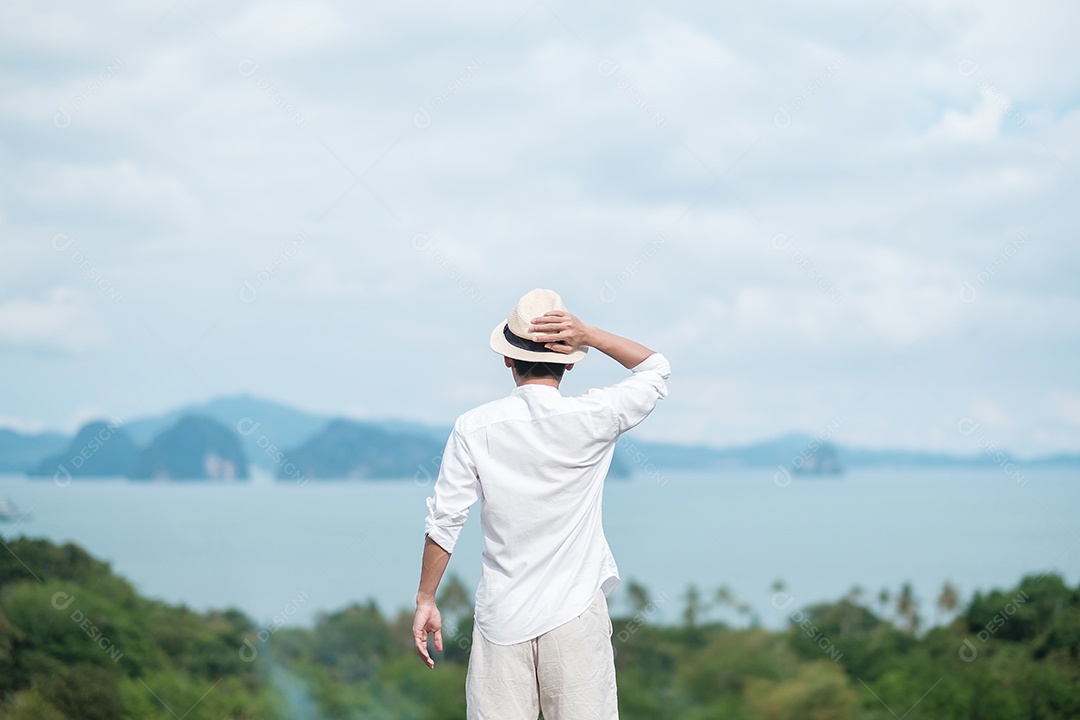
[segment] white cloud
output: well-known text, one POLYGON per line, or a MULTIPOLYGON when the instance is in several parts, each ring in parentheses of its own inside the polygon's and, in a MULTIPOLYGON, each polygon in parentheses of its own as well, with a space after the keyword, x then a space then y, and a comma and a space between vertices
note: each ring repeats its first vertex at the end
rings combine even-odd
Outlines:
POLYGON ((0 416, 0 428, 6 428, 24 434, 37 434, 46 431, 45 423, 35 420, 28 420, 17 417, 0 416))
POLYGON ((999 139, 1002 121, 1005 113, 1005 106, 984 95, 975 107, 966 112, 952 108, 946 110, 939 123, 929 130, 928 136, 945 143, 964 142, 972 142, 987 143, 999 139))
POLYGON ((972 408, 972 415, 989 428, 997 429, 1007 427, 1012 424, 1009 416, 1005 410, 995 401, 986 397, 978 397, 973 401, 972 408))
POLYGON ((18 348, 41 350, 57 350, 74 353, 84 351, 101 345, 107 339, 104 325, 81 291, 64 287, 57 287, 49 291, 44 300, 12 299, 0 303, 0 344, 18 348))
POLYGON ((1058 409, 1058 415, 1061 420, 1070 425, 1080 426, 1080 394, 1072 393, 1058 393, 1055 398, 1058 409))
POLYGON ((175 229, 179 226, 194 226, 199 220, 199 203, 186 188, 184 182, 175 176, 148 169, 130 160, 122 160, 102 165, 49 164, 37 167, 26 191, 27 202, 34 207, 81 218, 105 218, 111 223, 121 224, 136 219, 143 220, 150 219, 175 229))
POLYGON ((77 405, 70 413, 66 422, 63 427, 69 434, 74 434, 89 422, 102 420, 111 421, 115 419, 110 415, 99 407, 87 405, 77 405))
MULTIPOLYGON (((1080 48, 1068 38, 1080 10, 1063 5, 1041 13, 1003 3, 913 1, 884 10, 850 0, 810 8, 794 1, 746 7, 544 4, 511 8, 492 3, 354 4, 321 0, 316 3, 180 4, 169 11, 111 3, 43 9, 28 3, 0 8, 0 41, 18 49, 19 65, 0 69, 0 180, 27 204, 0 188, 5 287, 23 306, 4 305, 4 343, 70 349, 99 345, 106 331, 84 298, 56 297, 53 288, 69 284, 100 298, 42 243, 64 231, 123 294, 107 319, 120 366, 139 355, 143 338, 121 315, 135 309, 179 338, 195 338, 219 315, 232 330, 193 349, 210 384, 225 392, 235 385, 307 406, 341 403, 340 381, 370 356, 369 337, 392 339, 403 357, 425 357, 425 334, 455 328, 442 345, 463 358, 528 285, 555 286, 586 317, 663 346, 686 375, 682 392, 738 407, 750 424, 709 422, 709 408, 671 402, 665 434, 724 443, 723 435, 815 424, 835 398, 859 398, 888 370, 894 351, 910 354, 954 421, 1005 367, 1040 367, 1008 375, 1012 389, 993 396, 1013 421, 999 433, 1019 449, 1077 445, 1045 429, 1060 420, 1057 405, 1032 401, 1072 382, 1062 351, 1078 334, 1080 253, 1072 242, 1080 124, 1068 68, 1080 63, 1080 48), (237 290, 302 231, 312 239, 261 291, 258 304, 237 309, 237 290), (124 63, 61 131, 51 123, 58 102, 67 104, 116 57, 124 63), (957 296, 1023 230, 1031 239, 964 304, 957 296), (670 241, 619 286, 611 304, 598 294, 662 231, 670 241), (274 359, 241 372, 214 356, 240 357, 253 351, 274 359), (418 231, 434 236, 443 264, 409 246, 418 231), (796 239, 783 253, 769 245, 778 232, 796 239), (281 370, 306 367, 324 344, 319 373, 281 370), (236 72, 243 57, 261 64, 250 78, 236 72), (432 113, 430 127, 412 123, 421 103, 432 113), (596 67, 606 57, 620 65, 606 78, 596 67), (301 127, 282 109, 291 103, 307 120, 301 127), (451 273, 462 273, 476 293, 462 292, 451 273), (645 103, 664 114, 662 127, 645 115, 645 103), (775 123, 780 104, 792 114, 789 126, 775 123), (27 324, 31 310, 52 319, 27 324), (1019 127, 1009 103, 1028 121, 1019 127), (462 83, 462 68, 480 66, 462 83), (323 328, 350 329, 328 338, 323 328)), ((416 368, 394 362, 362 396, 372 415, 410 414, 444 419, 501 386, 486 361, 475 368, 426 367, 424 376, 443 393, 416 391, 416 368)), ((901 367, 862 401, 866 423, 848 425, 863 443, 963 441, 914 399, 900 407, 909 377, 901 367)), ((30 418, 37 404, 0 409, 30 418)), ((67 409, 52 408, 48 424, 64 422, 67 409)))
POLYGON ((309 0, 302 3, 275 0, 250 5, 242 11, 241 15, 228 22, 220 33, 226 39, 250 50, 258 59, 296 54, 305 51, 324 51, 338 40, 344 38, 353 30, 340 12, 331 4, 309 0))

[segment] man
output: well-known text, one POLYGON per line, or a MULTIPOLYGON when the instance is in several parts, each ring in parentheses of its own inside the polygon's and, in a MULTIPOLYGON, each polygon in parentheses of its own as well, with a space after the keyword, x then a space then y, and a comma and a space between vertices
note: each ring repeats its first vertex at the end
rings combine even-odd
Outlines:
POLYGON ((536 720, 542 710, 545 720, 609 720, 618 716, 610 621, 606 601, 621 579, 603 532, 601 510, 603 485, 620 435, 641 422, 667 393, 668 362, 663 356, 638 343, 585 324, 568 312, 555 292, 537 289, 526 294, 492 333, 489 344, 511 370, 516 386, 509 396, 474 408, 457 419, 445 450, 425 525, 425 545, 413 627, 416 650, 429 667, 435 667, 426 645, 433 632, 435 649, 442 651, 441 618, 435 603, 435 593, 471 506, 480 498, 484 544, 481 580, 475 596, 475 621, 466 685, 468 720, 536 720), (562 376, 591 349, 601 351, 634 372, 619 383, 566 398, 558 391, 562 376))

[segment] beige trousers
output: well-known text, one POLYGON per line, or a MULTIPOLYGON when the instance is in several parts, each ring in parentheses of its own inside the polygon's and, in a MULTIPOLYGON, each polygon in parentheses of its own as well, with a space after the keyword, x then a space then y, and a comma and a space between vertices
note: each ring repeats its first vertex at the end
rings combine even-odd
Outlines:
POLYGON ((604 594, 599 590, 597 596, 585 612, 566 623, 531 640, 507 646, 492 644, 474 627, 466 684, 467 720, 536 720, 542 710, 545 720, 618 720, 614 659, 611 639, 612 627, 604 594))

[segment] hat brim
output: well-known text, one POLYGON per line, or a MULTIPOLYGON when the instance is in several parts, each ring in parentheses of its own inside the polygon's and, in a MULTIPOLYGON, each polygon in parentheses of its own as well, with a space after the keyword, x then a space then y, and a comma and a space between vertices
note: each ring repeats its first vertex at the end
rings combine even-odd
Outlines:
POLYGON ((580 348, 570 353, 560 353, 553 351, 547 351, 541 352, 528 350, 514 346, 504 337, 503 330, 506 325, 506 321, 501 321, 492 331, 489 342, 492 349, 497 353, 510 358, 526 361, 568 364, 576 363, 586 356, 588 348, 580 348))

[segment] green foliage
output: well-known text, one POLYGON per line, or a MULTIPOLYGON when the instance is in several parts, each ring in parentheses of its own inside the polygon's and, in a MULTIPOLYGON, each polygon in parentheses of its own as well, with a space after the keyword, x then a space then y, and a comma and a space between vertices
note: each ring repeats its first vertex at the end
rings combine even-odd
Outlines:
POLYGON ((918 641, 879 618, 866 608, 846 600, 837 603, 813 605, 793 614, 792 627, 788 637, 789 644, 801 659, 812 661, 826 657, 837 660, 852 677, 877 676, 888 664, 890 659, 909 651, 918 641))
POLYGON ((254 628, 250 620, 236 611, 201 614, 139 597, 127 582, 113 574, 108 565, 96 560, 74 545, 56 546, 46 541, 18 539, 7 544, 7 551, 0 555, 0 717, 75 720, 167 718, 209 719, 278 718, 279 697, 266 681, 258 664, 244 662, 239 653, 245 635, 254 628))
POLYGON ((395 644, 392 631, 372 602, 366 606, 354 605, 334 614, 322 616, 317 623, 311 647, 313 661, 332 670, 336 679, 348 682, 362 681, 373 676, 381 660, 401 651, 395 644))
POLYGON ((856 707, 857 697, 842 669, 830 661, 818 660, 801 666, 796 670, 795 677, 775 680, 757 677, 749 677, 746 693, 748 704, 755 714, 764 720, 850 720, 856 707))
POLYGON ((716 633, 704 647, 680 658, 674 677, 674 684, 687 697, 695 703, 703 703, 721 695, 744 695, 751 679, 778 680, 795 675, 798 659, 783 640, 763 630, 756 629, 745 631, 722 630, 716 633))
POLYGON ((43 696, 67 718, 79 718, 83 720, 113 720, 123 714, 123 707, 115 678, 106 668, 86 663, 74 663, 57 668, 39 680, 37 687, 43 696))
MULTIPOLYGON (((893 621, 885 620, 849 596, 843 600, 792 611, 789 629, 781 634, 754 629, 734 630, 719 624, 697 625, 689 637, 685 625, 658 628, 632 619, 614 619, 621 718, 753 718, 851 718, 855 720, 921 719, 1058 720, 1080 717, 1080 592, 1067 588, 1059 577, 1025 577, 1017 588, 977 597, 950 625, 936 627, 919 637, 911 587, 895 595, 903 599, 893 621)), ((891 593, 868 597, 868 602, 888 610, 891 593)), ((946 610, 954 611, 952 592, 944 592, 946 610)))
POLYGON ((1016 589, 1006 592, 994 591, 985 596, 977 592, 965 616, 972 633, 985 629, 1001 640, 1020 641, 1035 640, 1048 633, 1059 620, 1063 609, 1080 607, 1080 590, 1070 590, 1059 576, 1049 575, 1041 578, 1030 576, 1024 578, 1016 589))
POLYGON ((121 607, 132 608, 136 601, 136 594, 128 582, 112 573, 109 565, 92 557, 83 549, 73 544, 57 546, 47 541, 20 538, 7 544, 10 552, 0 553, 0 587, 8 585, 18 580, 39 580, 68 581, 107 597, 121 607))
MULTIPOLYGON (((449 577, 439 597, 444 618, 444 650, 429 671, 414 654, 410 612, 384 617, 371 601, 319 616, 312 628, 279 628, 267 640, 247 617, 236 611, 199 613, 138 597, 127 583, 77 547, 18 539, 0 559, 0 717, 21 720, 163 719, 450 720, 465 718, 464 687, 473 627, 468 591, 456 578, 449 577)), ((791 611, 789 626, 779 632, 708 621, 710 609, 738 606, 730 591, 687 589, 682 622, 674 626, 655 625, 656 607, 670 598, 628 582, 631 616, 612 618, 620 709, 623 720, 890 720, 1070 720, 1080 717, 1080 589, 1069 588, 1059 576, 1024 577, 1016 588, 977 594, 965 608, 947 585, 937 605, 954 620, 921 633, 913 588, 905 584, 897 594, 870 594, 865 602, 892 616, 887 620, 859 602, 863 594, 849 593, 844 599, 791 611)))
POLYGON ((8 720, 65 720, 64 715, 35 690, 29 689, 14 694, 8 704, 7 711, 4 716, 8 720))

